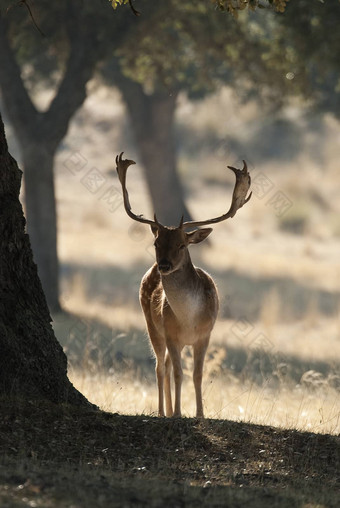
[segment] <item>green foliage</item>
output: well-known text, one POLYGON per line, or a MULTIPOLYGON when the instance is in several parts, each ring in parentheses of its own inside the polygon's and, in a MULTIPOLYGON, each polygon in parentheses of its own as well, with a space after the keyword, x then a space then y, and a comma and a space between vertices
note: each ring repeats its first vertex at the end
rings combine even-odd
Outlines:
POLYGON ((231 82, 238 77, 238 70, 257 66, 261 65, 258 41, 254 41, 254 33, 247 28, 247 12, 237 20, 231 16, 225 16, 211 3, 201 0, 194 3, 190 1, 170 0, 151 7, 149 2, 144 5, 149 5, 149 12, 143 6, 143 13, 138 23, 133 25, 133 37, 126 36, 116 52, 123 74, 140 83, 150 92, 162 89, 171 91, 186 90, 191 97, 199 97, 214 90, 222 82, 231 82))
POLYGON ((340 115, 340 92, 339 88, 340 76, 340 61, 338 57, 338 49, 340 45, 340 34, 338 27, 340 16, 340 0, 327 0, 327 2, 302 0, 301 1, 288 4, 284 16, 280 16, 271 34, 271 42, 265 54, 271 72, 282 75, 286 81, 286 91, 293 93, 298 93, 322 110, 331 112, 338 116, 340 115))
MULTIPOLYGON (((266 8, 270 7, 279 12, 285 12, 286 5, 289 0, 210 0, 219 10, 228 12, 232 14, 233 16, 237 16, 238 12, 248 8, 248 9, 253 11, 257 8, 266 8)), ((114 10, 119 6, 130 3, 129 0, 109 0, 114 10)))
MULTIPOLYGON (((121 73, 142 85, 149 93, 159 90, 174 92, 185 89, 192 98, 199 98, 215 89, 222 83, 234 83, 245 98, 250 91, 249 83, 272 83, 272 78, 267 69, 272 60, 262 58, 262 53, 268 50, 267 33, 251 15, 250 9, 255 8, 259 2, 233 2, 234 7, 249 6, 238 17, 222 14, 214 2, 203 0, 169 0, 165 2, 143 1, 142 14, 138 19, 125 9, 117 9, 110 12, 111 5, 115 8, 120 5, 131 3, 127 0, 111 0, 105 4, 98 0, 86 4, 76 1, 70 6, 66 0, 52 4, 44 0, 35 0, 33 14, 39 27, 46 34, 45 38, 33 27, 26 10, 18 7, 12 9, 5 17, 10 26, 9 33, 20 64, 31 63, 26 68, 26 82, 31 86, 44 80, 57 84, 59 72, 65 68, 72 37, 72 24, 69 13, 73 8, 73 19, 85 27, 90 18, 104 44, 100 63, 111 62, 103 67, 113 83, 121 73)), ((0 9, 5 12, 11 0, 0 0, 0 9)), ((274 88, 270 84, 266 89, 274 88)))
POLYGON ((103 44, 99 65, 113 84, 121 74, 141 84, 148 93, 158 91, 177 92, 184 89, 193 99, 214 91, 222 82, 233 85, 239 97, 246 100, 255 94, 278 104, 283 103, 287 95, 300 94, 324 109, 340 114, 340 61, 337 57, 340 35, 337 25, 340 15, 340 4, 339 0, 289 2, 278 0, 196 0, 168 0, 164 2, 145 0, 142 4, 142 14, 138 19, 127 9, 110 9, 128 3, 132 5, 128 0, 111 0, 103 4, 100 0, 86 3, 75 0, 71 5, 66 0, 52 4, 46 0, 36 0, 32 9, 34 18, 46 37, 42 37, 31 21, 26 9, 19 5, 7 10, 12 0, 0 0, 0 8, 9 27, 9 33, 20 64, 30 62, 25 71, 26 82, 29 86, 43 79, 57 83, 60 70, 65 68, 72 37, 74 19, 85 27, 92 24, 103 44), (235 15, 225 15, 220 9, 235 15), (73 8, 73 16, 68 15, 73 8), (285 10, 283 15, 276 14, 285 10))
POLYGON ((135 16, 139 16, 141 13, 133 7, 132 0, 109 0, 114 10, 119 6, 129 4, 131 10, 135 16))
POLYGON ((286 9, 286 5, 289 0, 211 0, 216 6, 220 10, 230 12, 233 16, 237 16, 239 11, 243 10, 248 8, 248 9, 253 11, 259 8, 261 9, 270 7, 274 9, 275 11, 283 13, 286 9))
POLYGON ((126 4, 130 1, 128 0, 109 0, 113 8, 114 9, 115 9, 119 6, 126 4))
MULTIPOLYGON (((37 25, 45 37, 36 29, 26 8, 19 3, 13 5, 12 0, 0 0, 0 9, 3 21, 6 25, 9 40, 21 68, 26 68, 23 77, 26 87, 32 90, 34 87, 47 84, 57 86, 60 81, 60 77, 66 68, 71 46, 74 45, 79 34, 83 40, 91 44, 91 38, 96 33, 97 39, 102 45, 99 63, 125 37, 123 32, 134 17, 126 15, 125 9, 118 9, 114 12, 108 1, 104 3, 100 0, 95 0, 85 3, 80 0, 73 0, 69 3, 67 0, 51 3, 47 0, 36 0, 31 7, 32 14, 37 25)), ((83 45, 82 50, 86 55, 88 48, 83 45)))

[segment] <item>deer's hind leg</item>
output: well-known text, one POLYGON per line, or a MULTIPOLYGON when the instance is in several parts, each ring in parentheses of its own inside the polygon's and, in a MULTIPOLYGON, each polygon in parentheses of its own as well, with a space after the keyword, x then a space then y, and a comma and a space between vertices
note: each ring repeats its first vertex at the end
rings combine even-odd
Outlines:
POLYGON ((181 390, 183 378, 183 372, 181 362, 181 353, 183 346, 175 342, 170 339, 167 340, 167 345, 173 368, 174 375, 175 393, 175 402, 173 416, 177 417, 181 417, 181 390))
POLYGON ((196 399, 196 414, 197 418, 204 418, 204 414, 202 396, 202 385, 203 369, 204 361, 207 349, 209 343, 210 335, 204 339, 197 342, 193 345, 194 359, 194 363, 193 380, 195 389, 196 399))

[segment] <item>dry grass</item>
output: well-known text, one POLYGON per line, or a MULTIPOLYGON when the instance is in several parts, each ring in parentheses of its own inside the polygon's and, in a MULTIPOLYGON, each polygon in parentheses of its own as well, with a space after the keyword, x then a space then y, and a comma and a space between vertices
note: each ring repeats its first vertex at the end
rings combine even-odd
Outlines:
MULTIPOLYGON (((220 372, 218 376, 210 377, 206 371, 203 389, 204 408, 206 418, 221 419, 272 426, 289 429, 336 435, 340 434, 340 416, 339 411, 340 395, 324 378, 321 387, 316 378, 313 384, 308 386, 298 385, 294 388, 290 388, 284 385, 275 389, 271 386, 274 378, 270 377, 260 386, 254 382, 247 382, 241 383, 239 379, 225 376, 220 372)), ((87 373, 82 370, 72 369, 70 373, 70 379, 81 392, 92 402, 96 404, 105 411, 123 414, 157 416, 157 397, 156 384, 136 379, 135 372, 120 374, 103 372, 87 373)), ((183 416, 193 416, 195 412, 195 398, 193 384, 187 377, 183 385, 183 398, 182 402, 183 416)))

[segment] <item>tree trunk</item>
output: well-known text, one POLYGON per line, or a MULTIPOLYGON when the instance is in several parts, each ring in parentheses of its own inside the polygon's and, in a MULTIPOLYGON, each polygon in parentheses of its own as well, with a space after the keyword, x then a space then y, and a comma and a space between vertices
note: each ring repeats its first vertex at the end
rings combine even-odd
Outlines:
POLYGON ((159 221, 165 225, 177 226, 183 214, 186 221, 191 218, 184 200, 184 194, 178 174, 176 160, 176 149, 174 135, 174 117, 176 105, 177 93, 170 94, 165 91, 147 95, 141 85, 126 78, 119 78, 117 82, 128 110, 132 128, 145 171, 145 175, 150 193, 153 207, 159 221))
POLYGON ((21 173, 15 161, 8 152, 2 120, 0 115, 0 284, 0 396, 16 396, 50 400, 57 403, 64 402, 79 404, 88 404, 85 398, 72 386, 67 377, 67 362, 65 354, 55 337, 50 323, 51 319, 32 254, 29 238, 25 231, 25 221, 19 198, 21 173))
POLYGON ((16 132, 23 156, 28 226, 32 241, 32 246, 47 299, 51 311, 59 310, 57 243, 56 208, 54 190, 53 159, 58 146, 67 132, 70 119, 86 98, 86 84, 92 76, 98 60, 104 49, 103 43, 98 36, 98 27, 90 15, 81 15, 81 1, 66 3, 66 20, 65 25, 69 40, 70 50, 63 77, 47 111, 41 112, 37 110, 28 93, 21 76, 21 71, 8 40, 8 25, 0 15, 0 85, 6 110, 16 132))
POLYGON ((26 213, 29 218, 28 229, 35 260, 42 285, 51 313, 60 311, 59 298, 59 268, 57 252, 57 221, 53 165, 55 152, 44 144, 39 146, 31 141, 23 144, 23 154, 25 193, 26 213))

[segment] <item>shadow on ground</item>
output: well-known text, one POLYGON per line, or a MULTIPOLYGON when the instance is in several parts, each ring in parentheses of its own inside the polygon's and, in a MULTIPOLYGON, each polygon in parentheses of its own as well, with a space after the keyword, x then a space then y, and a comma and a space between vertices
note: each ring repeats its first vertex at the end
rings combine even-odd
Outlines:
MULTIPOLYGON (((88 372, 109 371, 118 373, 133 372, 136 378, 145 381, 154 382, 154 360, 146 333, 138 328, 132 328, 128 330, 122 330, 109 327, 100 321, 73 314, 63 313, 55 316, 53 324, 56 335, 64 350, 72 367, 83 369, 88 372)), ((305 358, 296 355, 284 355, 273 349, 262 349, 258 347, 239 347, 231 346, 227 344, 214 344, 208 349, 207 360, 215 354, 216 349, 225 350, 225 354, 221 355, 221 362, 218 367, 225 377, 232 376, 242 382, 253 383, 259 386, 265 385, 274 390, 280 388, 282 384, 292 387, 303 381, 304 386, 311 389, 322 388, 322 383, 326 383, 336 390, 340 390, 340 362, 337 358, 331 363, 305 358)))
POLYGON ((0 505, 13 507, 34 506, 59 507, 63 506, 102 507, 112 506, 187 507, 251 506, 255 508, 265 507, 338 506, 340 444, 339 437, 313 434, 221 420, 174 419, 116 415, 65 406, 53 406, 44 402, 1 400, 0 408, 0 505))

